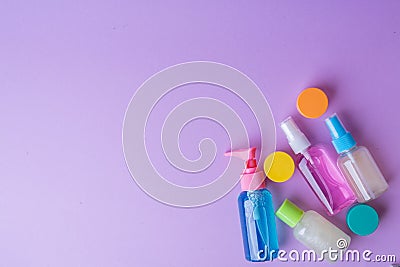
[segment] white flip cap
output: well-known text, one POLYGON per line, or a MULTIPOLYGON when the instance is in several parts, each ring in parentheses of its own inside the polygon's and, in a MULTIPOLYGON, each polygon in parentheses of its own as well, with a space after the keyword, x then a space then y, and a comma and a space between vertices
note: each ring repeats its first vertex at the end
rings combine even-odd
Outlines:
POLYGON ((300 130, 294 121, 292 117, 291 118, 290 116, 286 119, 280 124, 281 128, 284 132, 288 140, 288 142, 294 153, 297 154, 306 150, 311 144, 305 135, 300 130))

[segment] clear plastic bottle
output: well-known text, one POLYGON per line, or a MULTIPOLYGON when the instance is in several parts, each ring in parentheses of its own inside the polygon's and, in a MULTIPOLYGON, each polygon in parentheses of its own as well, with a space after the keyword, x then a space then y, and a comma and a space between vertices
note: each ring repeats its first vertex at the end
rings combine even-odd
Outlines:
POLYGON ((243 244, 245 254, 245 258, 249 261, 256 262, 269 261, 277 257, 279 249, 276 228, 275 217, 271 193, 265 187, 265 176, 262 171, 258 171, 255 156, 256 148, 251 148, 224 153, 227 156, 233 156, 245 160, 245 168, 241 176, 241 183, 242 191, 238 198, 238 206, 242 232, 243 244))
POLYGON ((290 201, 287 198, 276 212, 277 217, 279 218, 293 229, 294 237, 308 248, 314 250, 318 258, 322 257, 323 258, 332 261, 337 260, 338 254, 346 250, 350 243, 351 239, 348 235, 341 230, 315 211, 307 211, 305 212, 290 201), (330 254, 335 255, 331 258, 330 254))
POLYGON ((388 185, 382 173, 367 148, 361 146, 357 146, 353 136, 344 127, 342 123, 336 114, 334 114, 325 120, 326 124, 330 132, 332 138, 332 142, 339 156, 337 162, 338 166, 349 183, 357 197, 358 202, 363 203, 375 199, 388 189, 388 185))
POLYGON ((299 170, 329 215, 334 215, 355 202, 356 198, 352 190, 346 180, 340 172, 330 154, 326 146, 320 145, 315 145, 311 146, 311 144, 305 135, 304 135, 290 116, 281 123, 281 127, 284 132, 293 151, 296 155, 296 164, 299 170))

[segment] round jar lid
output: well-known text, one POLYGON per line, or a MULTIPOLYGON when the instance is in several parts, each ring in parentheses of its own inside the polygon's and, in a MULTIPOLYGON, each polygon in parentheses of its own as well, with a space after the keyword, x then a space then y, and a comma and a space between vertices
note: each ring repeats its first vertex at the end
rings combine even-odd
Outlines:
POLYGON ((365 236, 373 233, 377 229, 379 222, 379 217, 375 209, 368 205, 364 204, 358 204, 350 208, 347 214, 346 221, 348 226, 352 232, 356 234, 361 236, 365 236))

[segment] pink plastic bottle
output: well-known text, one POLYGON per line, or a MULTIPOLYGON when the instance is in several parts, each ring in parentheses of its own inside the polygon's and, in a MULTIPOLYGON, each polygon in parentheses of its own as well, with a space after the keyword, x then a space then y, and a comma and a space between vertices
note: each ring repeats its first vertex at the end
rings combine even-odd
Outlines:
POLYGON ((348 183, 339 170, 336 165, 335 160, 332 159, 326 147, 322 145, 316 145, 312 146, 307 138, 300 130, 292 118, 289 117, 281 123, 281 127, 285 134, 294 153, 297 154, 296 164, 305 179, 326 210, 329 215, 334 215, 355 202, 356 198, 348 183))

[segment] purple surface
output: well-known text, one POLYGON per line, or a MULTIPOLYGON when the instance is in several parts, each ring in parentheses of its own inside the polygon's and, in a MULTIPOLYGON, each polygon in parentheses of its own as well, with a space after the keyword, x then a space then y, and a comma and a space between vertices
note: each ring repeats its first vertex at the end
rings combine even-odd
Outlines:
MULTIPOLYGON (((371 204, 381 214, 381 224, 375 233, 367 237, 353 237, 351 248, 360 250, 369 249, 378 254, 394 254, 400 258, 400 243, 398 235, 399 213, 397 192, 400 188, 398 165, 399 133, 398 111, 400 59, 400 1, 242 1, 238 3, 230 1, 188 3, 184 1, 173 1, 167 4, 160 1, 88 1, 77 3, 69 1, 0 1, 0 7, 0 226, 0 266, 251 266, 244 261, 236 200, 240 190, 238 186, 225 197, 211 205, 194 209, 173 208, 159 203, 142 192, 129 175, 124 161, 121 142, 122 122, 125 109, 137 87, 151 75, 170 65, 193 60, 209 60, 228 64, 250 76, 263 91, 278 123, 289 114, 296 115, 295 98, 300 90, 309 86, 319 86, 325 89, 330 99, 329 113, 338 112, 359 143, 369 147, 388 179, 391 189, 371 204)), ((305 209, 323 210, 297 172, 291 180, 283 184, 268 183, 277 206, 287 196, 305 209)), ((313 142, 329 142, 329 136, 320 118, 312 121, 295 117, 313 142)), ((293 238, 289 228, 278 221, 280 247, 288 250, 305 248, 293 238)), ((204 136, 194 126, 182 132, 182 147, 189 157, 197 157, 191 134, 197 133, 195 140, 204 136)), ((210 126, 207 133, 215 139, 220 151, 227 150, 226 133, 217 127, 210 126)), ((277 149, 290 151, 286 141, 278 128, 277 149)), ((215 96, 224 97, 224 93, 193 86, 193 95, 212 91, 215 96)), ((331 220, 347 232, 343 212, 331 220)), ((211 175, 199 178, 209 182, 213 172, 220 172, 220 167, 210 168, 211 175)), ((185 183, 184 177, 177 177, 176 182, 185 183)), ((268 265, 277 266, 279 261, 268 265)))

